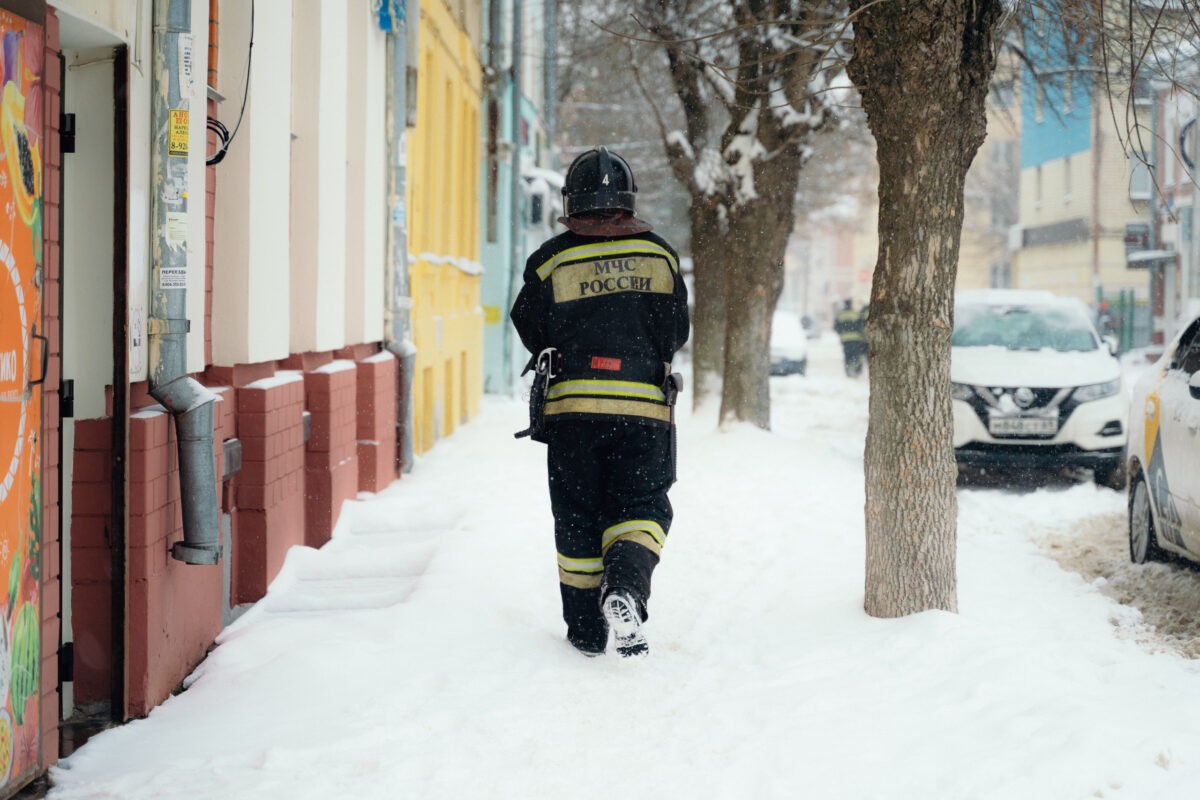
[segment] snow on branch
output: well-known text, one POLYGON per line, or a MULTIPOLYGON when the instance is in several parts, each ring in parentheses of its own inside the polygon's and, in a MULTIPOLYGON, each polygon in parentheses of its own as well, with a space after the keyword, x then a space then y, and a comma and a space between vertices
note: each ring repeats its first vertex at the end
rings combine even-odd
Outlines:
POLYGON ((680 130, 676 129, 669 131, 666 135, 665 140, 668 147, 674 147, 682 151, 687 158, 691 160, 695 160, 695 155, 693 149, 684 132, 680 130))
POLYGON ((709 195, 718 194, 725 181, 726 165, 720 154, 713 148, 704 148, 696 161, 693 176, 695 185, 702 194, 709 195))
POLYGON ((735 196, 737 203, 744 204, 756 199, 758 195, 755 186, 753 165, 755 160, 764 156, 767 150, 758 138, 758 126, 759 108, 757 104, 746 116, 723 153, 727 165, 734 183, 735 196))

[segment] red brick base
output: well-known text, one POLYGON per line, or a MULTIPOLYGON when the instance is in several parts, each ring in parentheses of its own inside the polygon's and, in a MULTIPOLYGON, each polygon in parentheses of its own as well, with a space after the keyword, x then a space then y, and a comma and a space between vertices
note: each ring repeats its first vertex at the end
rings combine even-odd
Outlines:
MULTIPOLYGON (((220 629, 226 602, 242 604, 260 600, 282 567, 289 547, 304 544, 317 548, 329 540, 344 502, 362 491, 380 491, 396 478, 396 359, 366 346, 355 352, 311 354, 285 362, 301 370, 277 372, 275 365, 209 369, 208 381, 236 383, 239 375, 251 381, 239 387, 214 389, 221 399, 215 405, 214 458, 219 481, 222 477, 224 440, 238 438, 242 449, 241 469, 222 485, 221 504, 232 525, 230 598, 224 598, 220 566, 187 565, 170 558, 170 546, 183 535, 173 419, 158 406, 141 410, 130 417, 127 547, 127 701, 130 714, 142 715, 164 700, 201 658, 220 629), (304 411, 310 414, 310 437, 304 440, 304 411)), ((112 593, 110 420, 77 420, 73 485, 72 551, 76 702, 109 699, 112 687, 112 593)), ((146 398, 143 383, 130 387, 130 398, 146 398)))
POLYGON ((271 580, 277 575, 290 546, 304 543, 304 452, 303 431, 304 383, 299 373, 284 373, 257 381, 237 389, 237 430, 242 446, 243 466, 234 479, 236 490, 236 537, 233 556, 233 600, 237 604, 253 602, 263 597, 271 580))
POLYGON ((358 481, 356 426, 357 367, 352 361, 338 360, 305 373, 305 390, 308 409, 311 415, 311 435, 306 447, 305 472, 306 508, 306 544, 318 548, 328 541, 336 524, 343 502, 356 498, 358 481))
POLYGON ((397 476, 396 451, 396 383, 397 361, 391 353, 383 352, 359 361, 358 366, 356 438, 359 468, 358 475, 358 490, 368 492, 379 492, 390 484, 397 476))

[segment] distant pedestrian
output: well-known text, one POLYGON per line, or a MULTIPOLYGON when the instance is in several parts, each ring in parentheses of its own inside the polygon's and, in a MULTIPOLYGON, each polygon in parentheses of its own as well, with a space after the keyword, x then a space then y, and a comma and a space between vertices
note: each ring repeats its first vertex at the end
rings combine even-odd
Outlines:
POLYGON ((647 619, 652 573, 660 559, 673 516, 667 492, 675 480, 674 400, 681 384, 670 363, 689 335, 687 293, 675 250, 634 213, 637 188, 631 168, 622 157, 602 147, 581 154, 568 169, 563 190, 564 224, 569 230, 548 240, 527 260, 523 284, 510 315, 525 346, 533 355, 526 369, 536 368, 529 435, 546 443, 550 500, 554 518, 560 588, 568 641, 587 656, 605 653, 610 627, 621 656, 645 655, 649 650, 641 625, 647 619))
POLYGON ((864 308, 863 312, 855 311, 851 299, 844 300, 843 309, 835 316, 834 329, 838 335, 843 348, 845 373, 849 376, 857 377, 862 371, 868 348, 865 329, 866 317, 864 308))

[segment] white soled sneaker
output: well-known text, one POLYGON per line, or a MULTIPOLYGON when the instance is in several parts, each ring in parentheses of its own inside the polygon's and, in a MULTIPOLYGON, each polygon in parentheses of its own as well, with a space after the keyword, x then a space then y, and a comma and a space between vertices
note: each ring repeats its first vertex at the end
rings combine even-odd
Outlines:
POLYGON ((616 650, 621 657, 644 656, 648 654, 649 647, 641 628, 641 619, 636 603, 628 593, 620 590, 616 590, 606 595, 602 603, 602 613, 615 637, 616 650))

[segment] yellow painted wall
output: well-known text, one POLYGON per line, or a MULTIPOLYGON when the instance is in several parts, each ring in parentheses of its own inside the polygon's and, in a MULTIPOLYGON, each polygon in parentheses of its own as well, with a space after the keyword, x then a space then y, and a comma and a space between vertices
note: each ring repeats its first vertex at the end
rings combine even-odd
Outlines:
POLYGON ((452 8, 443 0, 420 0, 417 118, 408 140, 407 196, 413 340, 417 350, 413 382, 414 450, 419 455, 479 411, 482 389, 482 345, 483 321, 479 297, 479 213, 481 66, 471 32, 483 17, 481 0, 456 0, 452 8))
POLYGON ((1091 302, 1095 300, 1097 283, 1109 295, 1123 289, 1145 290, 1147 279, 1145 270, 1127 270, 1123 237, 1125 222, 1146 217, 1146 211, 1128 199, 1128 162, 1112 130, 1106 105, 1101 114, 1100 152, 1089 151, 1042 164, 1039 199, 1037 168, 1025 168, 1021 174, 1021 222, 1029 228, 1083 217, 1091 227, 1098 211, 1097 239, 1024 249, 1014 254, 1014 285, 1019 288, 1045 289, 1091 302))

